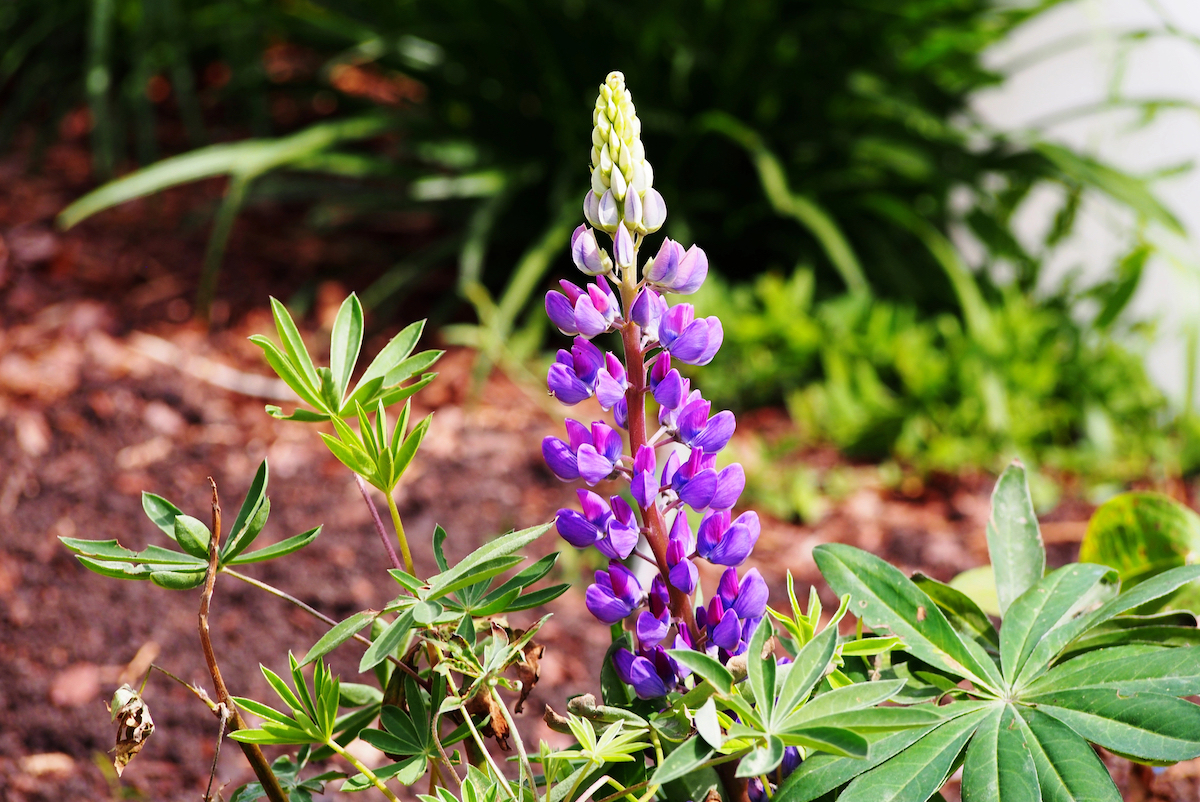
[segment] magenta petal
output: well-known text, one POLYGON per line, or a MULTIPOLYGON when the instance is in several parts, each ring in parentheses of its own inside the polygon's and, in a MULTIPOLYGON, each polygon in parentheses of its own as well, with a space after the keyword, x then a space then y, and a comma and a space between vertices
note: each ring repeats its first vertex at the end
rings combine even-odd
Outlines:
POLYGON ((718 585, 717 594, 721 599, 724 606, 729 609, 738 597, 739 589, 739 582, 736 569, 731 567, 722 572, 718 585))
POLYGON ((591 435, 589 429, 575 419, 569 418, 565 420, 565 425, 571 450, 575 453, 581 445, 585 443, 591 442, 591 435))
POLYGON ((653 505, 659 491, 659 485, 652 472, 639 472, 634 474, 631 484, 631 493, 640 507, 647 509, 653 505))
POLYGON ((580 477, 576 455, 571 451, 570 446, 559 438, 547 437, 542 440, 542 451, 544 459, 547 465, 558 478, 564 481, 570 481, 580 477))

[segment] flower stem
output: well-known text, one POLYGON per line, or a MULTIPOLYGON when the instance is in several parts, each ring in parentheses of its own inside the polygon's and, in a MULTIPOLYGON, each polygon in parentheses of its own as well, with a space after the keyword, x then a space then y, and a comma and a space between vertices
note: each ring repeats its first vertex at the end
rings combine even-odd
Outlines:
POLYGON ((384 546, 393 567, 399 570, 403 567, 391 543, 375 504, 371 498, 365 482, 361 475, 355 474, 356 483, 370 512, 376 530, 384 546))
POLYGON ((405 571, 411 575, 415 576, 415 570, 410 550, 407 541, 403 525, 392 493, 385 493, 389 509, 400 546, 404 562, 405 571))
POLYGON ((395 794, 364 764, 339 745, 333 738, 325 744, 350 763, 361 773, 391 802, 400 802, 395 794))
MULTIPOLYGON (((628 321, 621 329, 627 375, 630 386, 626 393, 628 412, 628 428, 631 452, 635 457, 642 446, 647 444, 645 399, 646 385, 645 353, 640 345, 640 328, 632 321, 628 321)), ((660 572, 669 592, 672 617, 683 622, 688 629, 693 645, 697 647, 701 645, 700 633, 695 623, 691 598, 670 584, 667 556, 668 537, 666 524, 661 511, 654 502, 648 507, 639 507, 643 521, 648 528, 647 539, 660 572)), ((636 287, 631 274, 621 285, 623 308, 630 310, 636 297, 636 287)))

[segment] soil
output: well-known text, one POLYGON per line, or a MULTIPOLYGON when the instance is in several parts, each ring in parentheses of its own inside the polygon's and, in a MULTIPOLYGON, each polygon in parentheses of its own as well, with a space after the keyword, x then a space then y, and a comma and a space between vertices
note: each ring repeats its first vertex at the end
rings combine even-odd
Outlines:
MULTIPOLYGON (((210 689, 196 634, 199 591, 167 591, 145 582, 111 580, 89 572, 58 542, 59 537, 114 539, 135 550, 163 539, 140 509, 143 489, 166 496, 189 514, 207 519, 211 475, 231 516, 262 458, 270 461, 272 514, 259 546, 323 524, 322 536, 296 555, 245 570, 334 618, 382 605, 399 593, 365 505, 347 471, 326 450, 312 425, 275 421, 262 411, 276 385, 247 335, 273 331, 266 296, 288 297, 301 282, 316 283, 315 304, 300 325, 309 344, 327 342, 332 313, 346 290, 358 288, 387 266, 379 248, 345 282, 331 281, 355 249, 314 239, 287 208, 251 209, 235 229, 211 328, 192 322, 190 302, 204 247, 207 220, 221 184, 197 184, 107 212, 66 233, 53 229, 53 215, 89 186, 88 154, 79 140, 51 146, 40 172, 32 174, 22 150, 0 159, 0 714, 0 801, 115 799, 195 800, 204 793, 217 741, 217 720, 185 688, 156 672, 145 690, 158 729, 118 781, 110 764, 115 728, 103 706, 119 683, 138 680, 150 661, 210 689)), ((415 414, 436 413, 430 433, 397 494, 419 572, 435 571, 428 538, 437 522, 447 529, 450 559, 462 556, 494 534, 543 522, 574 500, 573 488, 554 479, 541 463, 539 440, 562 429, 540 389, 523 387, 497 372, 476 392, 471 383, 474 354, 452 349, 438 366, 441 376, 415 400, 415 414)), ((900 494, 881 486, 860 466, 842 465, 861 480, 817 525, 802 526, 767 518, 753 561, 769 580, 774 600, 784 598, 785 569, 793 572, 802 593, 819 578, 810 553, 819 542, 846 541, 943 580, 986 561, 984 531, 991 477, 943 477, 900 494)), ((215 651, 233 694, 271 700, 258 665, 286 671, 286 652, 302 653, 326 631, 325 625, 285 602, 226 576, 216 586, 212 618, 215 651)), ((553 612, 539 639, 547 645, 540 680, 520 722, 527 738, 565 743, 540 722, 544 704, 562 709, 567 696, 594 690, 608 636, 581 604, 587 560, 567 548, 555 570, 575 587, 548 608, 514 615, 518 628, 553 612)), ((1127 800, 1191 800, 1200 797, 1200 762, 1154 771, 1110 760, 1127 800)), ((1090 507, 1066 501, 1045 522, 1053 563, 1072 560, 1090 507)), ((227 741, 215 771, 226 798, 252 776, 240 752, 227 741)), ((364 353, 373 354, 406 318, 372 320, 364 353)), ((334 671, 354 681, 360 648, 349 643, 332 656, 334 671)), ((778 413, 743 418, 742 429, 770 435, 778 413)), ((560 547, 552 532, 527 551, 536 557, 560 547)), ((813 464, 838 462, 832 454, 813 453, 813 464)))

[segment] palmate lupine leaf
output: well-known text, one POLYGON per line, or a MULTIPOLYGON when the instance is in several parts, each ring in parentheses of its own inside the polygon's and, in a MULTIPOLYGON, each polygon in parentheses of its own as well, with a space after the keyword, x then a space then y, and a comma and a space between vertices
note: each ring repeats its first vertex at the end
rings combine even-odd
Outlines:
POLYGON ((1002 617, 1012 602, 1042 578, 1045 568, 1045 552, 1035 512, 1031 501, 1024 467, 1019 463, 1014 463, 1003 472, 992 495, 992 512, 987 524, 987 538, 1002 617))
MULTIPOLYGON (((852 593, 867 625, 901 637, 909 654, 946 673, 937 675, 892 660, 895 675, 928 681, 944 696, 981 698, 924 709, 943 716, 961 710, 956 721, 874 739, 866 762, 814 755, 776 793, 778 802, 806 802, 849 781, 838 800, 922 802, 935 793, 964 750, 963 802, 1024 802, 1119 798, 1115 785, 1095 755, 1092 743, 1136 760, 1161 764, 1200 756, 1200 706, 1179 698, 1200 691, 1200 650, 1194 637, 1196 620, 1189 612, 1143 617, 1124 615, 1167 597, 1200 575, 1200 565, 1171 569, 1118 595, 1116 571, 1105 566, 1073 563, 1036 580, 1008 602, 998 639, 973 603, 922 577, 920 587, 880 560, 844 545, 821 545, 813 554, 835 591, 852 593), (954 656, 966 653, 979 661, 975 666, 956 665, 954 656), (978 686, 980 676, 1000 678, 994 687, 978 686), (928 612, 948 615, 944 625, 928 612), (960 687, 959 679, 969 679, 974 687, 960 687)), ((1007 499, 992 512, 992 547, 1018 555, 1003 542, 1011 537, 1028 546, 1036 536, 1031 504, 1014 493, 1029 493, 1018 468, 1009 468, 995 497, 1007 499), (1009 526, 1006 514, 1021 519, 1009 526)), ((854 728, 854 714, 844 710, 828 718, 838 726, 854 728)), ((1019 587, 1021 570, 1012 570, 1008 590, 1019 587)), ((890 708, 858 710, 869 718, 890 708)), ((821 710, 820 696, 811 704, 821 710)), ((854 686, 833 693, 851 693, 854 686)))

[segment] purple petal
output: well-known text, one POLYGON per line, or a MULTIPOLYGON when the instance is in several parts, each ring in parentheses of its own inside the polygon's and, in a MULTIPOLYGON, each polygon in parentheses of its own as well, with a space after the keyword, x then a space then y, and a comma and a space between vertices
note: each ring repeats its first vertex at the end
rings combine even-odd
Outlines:
POLYGON ((555 291, 551 291, 546 294, 545 305, 547 314, 552 323, 565 334, 574 336, 579 333, 575 323, 575 315, 572 305, 564 295, 555 291))
POLYGON ((597 310, 589 297, 582 297, 576 302, 573 312, 576 327, 581 335, 588 338, 596 336, 606 331, 609 326, 609 322, 601 312, 597 310))
POLYGON ((613 663, 618 676, 624 684, 632 684, 632 665, 635 659, 635 655, 627 649, 622 648, 615 651, 613 655, 613 663))
POLYGON ((595 543, 598 552, 611 559, 627 559, 636 546, 640 538, 640 533, 636 527, 618 523, 614 521, 609 524, 607 535, 595 543))
POLYGON ((708 262, 705 252, 694 244, 681 259, 672 284, 672 289, 678 294, 691 294, 698 290, 705 280, 708 272, 708 262))
POLYGON ((612 474, 614 466, 612 462, 602 455, 590 444, 585 444, 580 447, 577 459, 579 475, 590 485, 594 485, 607 478, 612 474))
POLYGON ((617 202, 611 190, 606 190, 599 199, 597 211, 598 227, 602 228, 606 230, 610 230, 618 224, 618 209, 617 202))
POLYGON ((628 228, 620 226, 617 230, 614 236, 614 258, 618 267, 626 269, 632 266, 635 258, 635 253, 633 241, 628 228))
POLYGON ((698 569, 690 559, 684 558, 669 570, 669 578, 672 585, 681 592, 689 595, 694 592, 698 584, 698 569))
POLYGON ((585 605, 592 614, 603 623, 611 625, 622 620, 632 613, 632 609, 628 604, 612 595, 611 591, 606 591, 602 585, 592 584, 587 589, 585 595, 585 605))
POLYGON ((599 204, 600 198, 594 192, 589 189, 585 195, 583 207, 585 218, 592 226, 600 226, 599 209, 599 204))
POLYGON ((660 324, 660 339, 665 347, 669 347, 685 330, 694 320, 694 309, 692 305, 685 303, 670 307, 662 317, 660 324))
POLYGON ((628 429, 628 408, 626 399, 622 398, 612 409, 614 420, 622 429, 628 429))
POLYGON ((667 211, 664 200, 658 191, 651 188, 645 191, 643 198, 642 223, 647 232, 652 233, 658 230, 664 224, 667 211))
POLYGON ((577 452, 578 448, 585 443, 591 442, 591 437, 589 429, 575 419, 569 418, 565 420, 565 426, 568 436, 568 441, 573 452, 577 452))
POLYGON ((667 238, 663 241, 658 252, 648 265, 645 272, 645 277, 647 281, 658 284, 664 284, 669 283, 676 273, 680 260, 683 255, 683 249, 679 244, 667 238))
POLYGON ((722 449, 727 445, 735 430, 736 422, 734 414, 729 411, 723 411, 709 419, 702 432, 687 444, 708 454, 714 454, 722 449))
POLYGON ((706 319, 708 326, 707 344, 701 354, 691 363, 699 366, 706 365, 713 359, 719 350, 723 340, 723 328, 718 318, 711 316, 706 319))
POLYGON ((736 568, 727 568, 722 574, 718 584, 717 595, 721 598, 723 605, 727 608, 731 607, 735 602, 738 597, 740 587, 736 568))
POLYGON ((547 378, 548 389, 561 402, 568 405, 574 405, 591 396, 591 390, 587 385, 580 381, 571 369, 558 362, 550 367, 547 378))
POLYGON ((599 525, 606 525, 607 520, 611 518, 612 513, 606 501, 599 495, 589 490, 583 489, 577 489, 577 495, 584 514, 588 519, 599 525))
POLYGON ((720 471, 717 478, 717 486, 709 505, 715 509, 728 509, 734 506, 745 487, 746 479, 743 467, 735 462, 720 471))
POLYGON ((628 682, 633 688, 637 696, 642 699, 653 699, 665 696, 668 690, 665 684, 656 671, 653 663, 645 657, 638 656, 633 658, 628 668, 629 678, 628 682))
POLYGON ((604 270, 599 246, 593 231, 585 225, 580 225, 572 235, 571 244, 572 259, 576 267, 582 272, 589 275, 596 275, 604 270))
POLYGON ((712 512, 703 519, 697 532, 697 553, 702 557, 711 561, 711 555, 721 543, 724 535, 730 524, 730 515, 726 512, 712 512))
POLYGON ((734 603, 733 608, 740 618, 745 619, 761 618, 765 612, 769 591, 766 583, 756 567, 747 571, 740 584, 737 595, 737 599, 734 603))
POLYGON ((661 318, 666 307, 665 301, 654 290, 647 288, 642 288, 630 309, 630 317, 649 337, 656 338, 661 318))
POLYGON ((627 192, 624 201, 623 217, 627 226, 636 229, 641 225, 643 213, 643 205, 642 200, 637 192, 627 192))
POLYGON ((639 446, 634 462, 634 471, 641 472, 654 473, 656 469, 656 454, 653 447, 646 445, 639 446))
POLYGON ((573 310, 575 304, 581 296, 585 294, 583 289, 571 282, 564 279, 559 281, 559 285, 562 289, 563 293, 569 302, 573 310))
POLYGON ((702 471, 686 483, 682 488, 677 491, 680 499, 689 506, 696 510, 704 509, 710 505, 717 483, 717 473, 711 469, 702 471))
POLYGON ((622 454, 623 448, 623 442, 619 434, 614 429, 599 421, 592 424, 592 442, 598 452, 615 465, 622 454))
POLYGON ((669 617, 657 618, 649 611, 642 611, 636 621, 635 630, 639 643, 644 646, 660 643, 667 634, 670 626, 669 617))
POLYGON ((597 373, 604 364, 603 354, 598 348, 584 337, 576 337, 573 343, 571 351, 573 364, 576 375, 589 386, 594 384, 597 373))
POLYGON ((696 549, 696 541, 686 515, 681 510, 673 522, 669 535, 669 545, 672 543, 680 543, 684 555, 690 556, 696 549))
POLYGON ((632 608, 639 605, 642 592, 641 584, 630 570, 620 563, 615 561, 610 563, 607 574, 609 578, 612 590, 615 597, 622 600, 632 608))
POLYGON ((720 535, 719 541, 710 548, 707 554, 702 554, 707 560, 715 564, 730 566, 740 565, 751 553, 759 537, 760 527, 757 514, 752 511, 743 514, 720 535))
POLYGON ((735 649, 741 639, 741 622, 737 615, 731 613, 724 616, 720 623, 713 628, 711 639, 715 644, 727 650, 735 649))
POLYGON ((655 399, 662 407, 670 409, 678 408, 683 399, 684 383, 681 375, 677 369, 672 369, 663 380, 659 381, 652 391, 655 399))
POLYGON ((618 382, 606 368, 598 372, 596 394, 602 409, 608 410, 624 399, 627 386, 624 382, 618 382))
MULTIPOLYGON (((673 358, 686 364, 699 364, 699 360, 708 352, 709 340, 709 326, 702 321, 694 321, 685 328, 680 335, 672 339, 670 343, 664 342, 664 347, 670 350, 673 358)), ((578 320, 577 312, 577 325, 584 331, 582 324, 578 320)))
POLYGON ((640 507, 647 509, 653 505, 659 491, 659 485, 652 472, 636 472, 631 482, 631 493, 640 507))
POLYGON ((693 441, 703 432, 708 422, 708 416, 711 406, 709 402, 701 398, 689 401, 678 414, 677 423, 680 439, 684 443, 691 446, 693 441))
POLYGON ((563 481, 571 481, 578 478, 580 474, 576 456, 567 443, 558 438, 552 437, 545 437, 542 442, 542 451, 544 459, 547 465, 557 477, 563 481))
POLYGON ((577 511, 569 509, 560 509, 555 517, 556 528, 563 539, 576 548, 581 549, 589 547, 599 540, 602 534, 593 524, 577 511))

